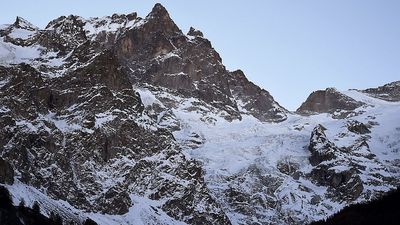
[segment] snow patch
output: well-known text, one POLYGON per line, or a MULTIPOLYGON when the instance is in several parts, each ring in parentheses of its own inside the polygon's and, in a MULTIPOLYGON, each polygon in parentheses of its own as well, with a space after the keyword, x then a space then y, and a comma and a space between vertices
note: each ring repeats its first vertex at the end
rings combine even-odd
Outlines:
POLYGON ((36 35, 36 31, 33 31, 24 29, 16 28, 17 29, 13 29, 11 33, 8 36, 14 39, 19 39, 26 40, 31 38, 36 35))

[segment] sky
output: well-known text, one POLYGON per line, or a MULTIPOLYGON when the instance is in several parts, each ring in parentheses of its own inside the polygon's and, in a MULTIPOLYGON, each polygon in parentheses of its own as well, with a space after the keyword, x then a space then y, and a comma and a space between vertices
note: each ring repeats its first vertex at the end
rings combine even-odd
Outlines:
POLYGON ((126 13, 137 12, 139 16, 145 17, 157 1, 166 7, 175 23, 186 33, 191 26, 202 31, 220 54, 228 70, 242 69, 250 80, 270 92, 280 104, 290 110, 297 109, 312 91, 333 87, 343 91, 352 88, 362 89, 377 86, 400 79, 400 0, 263 0, 243 1, 201 0, 203 1, 181 0, 138 1, 134 0, 36 0, 10 1, 0 0, 2 7, 0 18, 0 24, 13 23, 16 16, 20 16, 43 29, 49 21, 63 15, 75 14, 86 18, 104 16, 116 13, 126 13))

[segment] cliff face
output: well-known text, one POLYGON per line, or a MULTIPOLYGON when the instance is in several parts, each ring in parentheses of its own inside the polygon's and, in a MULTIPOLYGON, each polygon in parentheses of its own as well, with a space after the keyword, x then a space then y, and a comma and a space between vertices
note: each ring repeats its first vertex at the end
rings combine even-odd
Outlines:
MULTIPOLYGON (((161 5, 157 4, 145 19, 138 18, 133 14, 85 20, 77 16, 61 17, 49 23, 45 30, 40 30, 21 18, 1 31, 2 43, 0 74, 2 82, 0 96, 2 125, 1 132, 1 156, 14 168, 18 181, 35 187, 45 192, 49 197, 67 201, 75 207, 87 211, 111 214, 126 214, 133 205, 132 195, 143 196, 158 203, 157 207, 173 219, 195 224, 200 222, 230 224, 229 220, 211 196, 205 184, 199 163, 185 157, 170 130, 163 128, 145 107, 135 87, 146 84, 167 88, 169 93, 184 89, 183 84, 173 80, 163 83, 167 79, 157 77, 168 73, 170 68, 165 65, 158 66, 156 58, 165 57, 174 50, 169 39, 178 36, 186 42, 190 39, 182 34, 161 5), (159 66, 152 79, 148 74, 141 74, 142 68, 152 71, 159 66), (129 68, 132 64, 139 68, 129 68)), ((225 91, 209 98, 210 103, 218 98, 235 105, 227 96, 231 93, 227 85, 221 87, 225 91)), ((2 182, 10 183, 10 170, 2 170, 2 182)), ((231 106, 229 113, 238 119, 241 115, 231 106)), ((173 70, 179 70, 186 66, 171 65, 173 70)), ((204 93, 211 90, 203 90, 198 96, 210 97, 204 93)), ((1 167, 10 168, 4 162, 1 167)), ((224 82, 224 78, 218 78, 220 82, 224 82)), ((224 74, 216 74, 217 78, 224 74)), ((208 51, 213 51, 210 45, 208 51)))
MULTIPOLYGON (((23 198, 29 205, 38 200, 45 214, 55 211, 66 221, 81 223, 89 217, 101 224, 283 224, 299 224, 321 218, 354 201, 363 201, 394 187, 399 180, 398 127, 399 106, 396 102, 389 104, 357 92, 342 93, 332 89, 314 93, 298 111, 310 117, 292 114, 278 104, 269 93, 248 80, 242 71, 228 71, 222 63, 222 59, 202 33, 192 27, 186 35, 178 28, 162 5, 156 4, 151 12, 143 19, 135 13, 87 19, 73 15, 60 17, 50 22, 45 29, 39 29, 19 16, 13 24, 0 26, 0 182, 10 190, 16 205, 23 198), (332 113, 334 118, 321 119, 317 113, 332 113)), ((379 92, 382 97, 386 89, 379 92)))
POLYGON ((310 95, 307 99, 297 110, 297 112, 302 114, 323 113, 332 113, 343 110, 352 111, 364 104, 356 101, 350 97, 343 94, 333 88, 328 88, 325 90, 319 90, 312 93, 310 95))
POLYGON ((366 93, 371 96, 377 98, 388 101, 397 102, 395 101, 400 101, 400 81, 396 81, 376 88, 370 88, 362 91, 362 92, 366 93))

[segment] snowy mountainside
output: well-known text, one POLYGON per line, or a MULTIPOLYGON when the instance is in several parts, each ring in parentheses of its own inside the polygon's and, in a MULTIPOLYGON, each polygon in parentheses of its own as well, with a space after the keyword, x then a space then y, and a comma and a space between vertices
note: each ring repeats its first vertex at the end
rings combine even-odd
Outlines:
POLYGON ((296 113, 292 113, 280 106, 269 93, 247 79, 242 71, 227 71, 219 55, 200 31, 191 28, 188 34, 183 34, 162 5, 156 4, 148 15, 142 19, 135 13, 86 19, 75 15, 63 16, 51 21, 45 29, 38 28, 19 16, 13 24, 0 26, 0 172, 0 180, 10 191, 17 205, 22 198, 29 205, 38 200, 46 216, 55 210, 66 222, 79 223, 89 217, 100 224, 302 224, 329 216, 348 204, 369 200, 398 186, 400 177, 400 104, 396 99, 398 91, 396 83, 371 91, 341 91, 331 88, 313 93, 296 113), (391 102, 381 96, 391 96, 391 102))
MULTIPOLYGON (((206 172, 205 179, 210 189, 227 212, 229 217, 234 224, 248 224, 253 222, 268 223, 272 221, 278 224, 284 223, 291 224, 303 223, 328 216, 350 203, 368 200, 399 185, 400 135, 400 102, 392 103, 372 98, 358 91, 347 91, 341 93, 366 104, 355 110, 355 115, 344 119, 335 119, 333 114, 321 114, 308 116, 290 115, 286 121, 277 124, 263 123, 252 117, 245 117, 240 121, 228 122, 216 116, 212 124, 201 121, 202 114, 190 112, 184 109, 179 109, 175 112, 181 123, 186 125, 184 129, 174 132, 175 137, 184 145, 195 133, 206 141, 194 149, 187 145, 187 151, 190 156, 201 161, 206 172), (325 127, 324 136, 335 147, 334 157, 315 167, 310 164, 310 135, 319 124, 325 127), (367 124, 369 133, 359 133, 350 131, 354 123, 367 124), (326 175, 333 176, 332 181, 320 177, 326 175), (352 193, 355 185, 359 187, 359 193, 352 193), (352 179, 356 179, 352 184, 352 179)), ((326 149, 325 143, 321 148, 326 149)))

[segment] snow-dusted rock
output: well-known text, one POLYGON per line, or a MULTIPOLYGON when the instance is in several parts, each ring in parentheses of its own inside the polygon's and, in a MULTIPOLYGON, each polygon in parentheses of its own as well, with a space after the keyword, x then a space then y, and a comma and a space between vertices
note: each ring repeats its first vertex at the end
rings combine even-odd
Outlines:
POLYGON ((388 101, 393 101, 391 102, 400 101, 400 81, 396 81, 376 88, 371 88, 361 91, 368 94, 374 97, 388 101))
MULTIPOLYGON (((100 224, 302 224, 327 217, 348 204, 368 200, 398 186, 400 170, 400 104, 381 100, 356 90, 342 92, 330 89, 311 95, 300 112, 308 115, 291 114, 277 103, 269 93, 249 81, 241 71, 227 71, 219 55, 202 33, 193 29, 186 35, 178 28, 162 5, 156 4, 151 13, 142 19, 134 13, 87 19, 72 15, 53 20, 43 31, 19 18, 14 25, 0 26, 0 156, 14 172, 14 184, 5 186, 11 191, 15 205, 23 198, 29 205, 38 200, 45 214, 55 210, 67 221, 84 221, 88 216, 100 224), (25 35, 9 35, 16 29, 22 29, 25 35)), ((385 90, 380 90, 380 96, 385 95, 385 90)))

